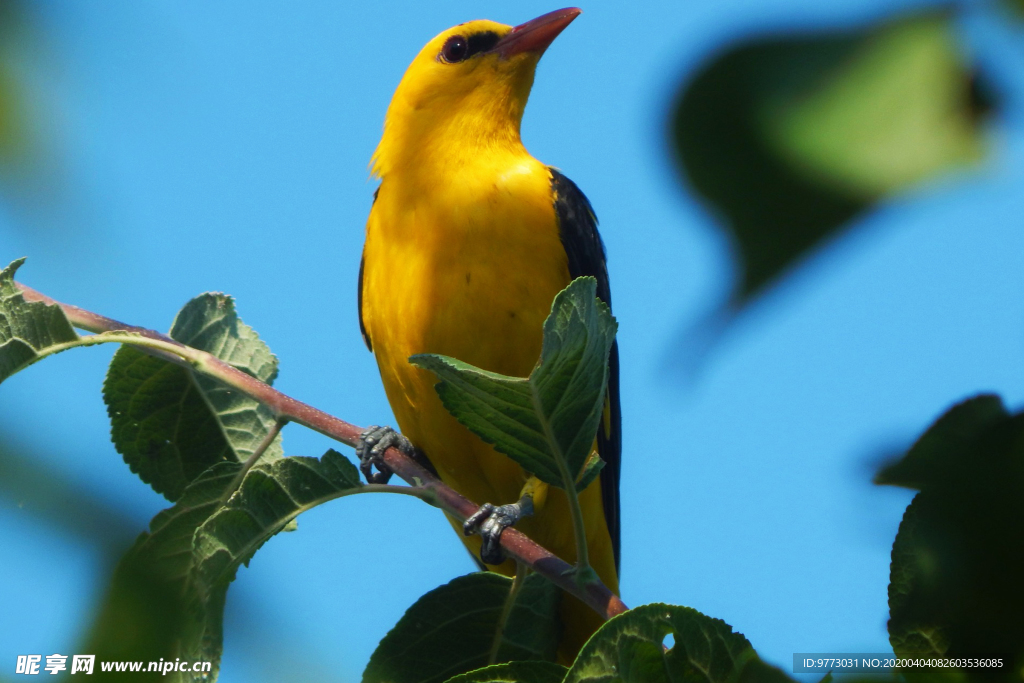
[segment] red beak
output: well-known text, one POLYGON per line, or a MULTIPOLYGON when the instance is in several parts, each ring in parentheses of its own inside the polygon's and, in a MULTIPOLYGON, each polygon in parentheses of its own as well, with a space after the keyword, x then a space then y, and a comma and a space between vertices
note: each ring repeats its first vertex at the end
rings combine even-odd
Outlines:
POLYGON ((491 51, 496 52, 505 58, 524 52, 532 52, 543 53, 551 43, 582 11, 578 8, 572 7, 558 10, 548 13, 515 27, 498 42, 491 51))

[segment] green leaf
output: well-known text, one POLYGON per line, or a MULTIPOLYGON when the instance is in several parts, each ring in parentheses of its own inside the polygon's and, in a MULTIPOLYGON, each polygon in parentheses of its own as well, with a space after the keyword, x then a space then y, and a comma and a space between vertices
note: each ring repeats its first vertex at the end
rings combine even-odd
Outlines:
POLYGON ((601 416, 608 372, 608 361, 617 326, 607 307, 596 298, 596 280, 590 276, 575 280, 555 298, 551 313, 545 322, 541 358, 529 378, 514 378, 483 370, 458 360, 434 354, 415 355, 409 361, 433 372, 442 380, 436 387, 443 404, 462 424, 543 481, 564 489, 572 488, 591 451, 601 416), (560 461, 566 464, 570 482, 563 477, 560 461))
POLYGON ((529 661, 522 661, 493 665, 455 676, 444 683, 561 683, 567 671, 565 667, 551 662, 529 661))
POLYGON ((756 656, 750 644, 742 634, 733 632, 731 627, 721 620, 710 618, 691 608, 656 603, 638 607, 612 618, 601 627, 584 646, 565 679, 566 683, 668 683, 696 681, 715 683, 730 681, 739 674, 748 661, 756 656), (673 634, 674 644, 665 652, 663 644, 669 634, 673 634))
MULTIPOLYGON (((954 658, 993 655, 1003 657, 1008 671, 1019 672, 1024 662, 1024 589, 1020 577, 1024 571, 1024 468, 1024 414, 1009 416, 996 396, 979 396, 952 408, 918 440, 901 462, 888 466, 879 479, 920 489, 906 512, 893 546, 889 594, 891 644, 898 655, 941 655, 954 658)), ((947 680, 976 676, 976 670, 944 671, 947 680)), ((936 680, 930 672, 901 672, 912 680, 936 680)))
MULTIPOLYGON (((243 466, 233 462, 218 462, 188 485, 175 505, 152 519, 149 533, 143 534, 120 562, 110 592, 90 642, 99 659, 135 660, 182 659, 213 662, 213 677, 200 680, 215 681, 221 655, 223 614, 227 591, 238 570, 270 537, 282 530, 302 512, 327 501, 363 490, 356 468, 344 456, 331 449, 321 459, 297 457, 259 463, 248 472, 237 491, 231 491, 243 466)), ((174 673, 167 680, 191 681, 190 674, 174 673)))
MULTIPOLYGON (((381 641, 363 674, 363 683, 442 683, 452 677, 487 665, 497 627, 512 580, 489 571, 460 577, 422 596, 381 641)), ((555 586, 539 575, 531 575, 526 579, 510 615, 497 656, 497 662, 528 660, 553 660, 559 638, 559 624, 557 609, 562 595, 555 586)))
MULTIPOLYGON (((102 389, 112 427, 112 440, 130 468, 157 491, 173 502, 195 477, 219 461, 245 462, 273 428, 276 420, 270 409, 222 383, 124 345, 114 356, 102 389)), ((270 385, 277 374, 277 360, 254 331, 238 318, 231 297, 210 292, 193 299, 178 313, 169 335, 179 342, 207 352, 270 385)), ((261 456, 261 461, 271 461, 283 455, 279 436, 261 456)))
POLYGON ((866 28, 750 40, 728 50, 682 88, 674 112, 673 133, 677 154, 688 181, 726 223, 741 265, 741 280, 735 297, 738 303, 756 294, 798 260, 879 199, 903 191, 932 175, 977 162, 984 150, 982 116, 992 104, 984 98, 962 53, 947 12, 930 10, 866 28))
POLYGON ((59 306, 38 302, 27 302, 14 282, 15 273, 26 259, 22 258, 13 262, 0 272, 0 384, 9 377, 47 355, 81 340, 59 306))
POLYGON ((918 510, 915 498, 907 509, 901 522, 892 550, 891 574, 888 595, 891 617, 889 623, 890 642, 896 656, 919 655, 944 656, 949 647, 948 636, 938 618, 915 619, 914 593, 917 586, 935 581, 934 575, 938 568, 934 566, 937 559, 919 551, 915 530, 918 510))

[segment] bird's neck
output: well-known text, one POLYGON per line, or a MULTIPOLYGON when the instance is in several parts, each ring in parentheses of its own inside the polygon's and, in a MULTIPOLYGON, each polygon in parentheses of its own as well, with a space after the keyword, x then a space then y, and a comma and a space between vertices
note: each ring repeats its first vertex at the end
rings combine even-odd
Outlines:
POLYGON ((497 98, 464 103, 455 111, 439 106, 412 105, 397 98, 389 110, 382 139, 374 155, 373 172, 380 177, 422 175, 437 179, 454 177, 471 171, 480 164, 491 165, 503 158, 512 160, 529 156, 521 140, 520 127, 524 104, 508 98, 497 98))

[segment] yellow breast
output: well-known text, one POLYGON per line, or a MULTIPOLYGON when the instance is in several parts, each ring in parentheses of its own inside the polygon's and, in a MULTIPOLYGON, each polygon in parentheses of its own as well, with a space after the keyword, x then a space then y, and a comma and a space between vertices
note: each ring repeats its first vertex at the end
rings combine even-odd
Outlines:
POLYGON ((481 442, 446 413, 433 388, 436 377, 407 363, 409 355, 438 352, 492 371, 515 376, 527 376, 540 356, 543 324, 555 295, 569 283, 567 259, 560 242, 548 169, 524 152, 520 154, 492 155, 447 174, 445 180, 411 172, 384 180, 369 219, 364 255, 363 320, 373 346, 388 397, 402 432, 429 455, 445 481, 474 500, 514 501, 524 480, 519 467, 481 442))

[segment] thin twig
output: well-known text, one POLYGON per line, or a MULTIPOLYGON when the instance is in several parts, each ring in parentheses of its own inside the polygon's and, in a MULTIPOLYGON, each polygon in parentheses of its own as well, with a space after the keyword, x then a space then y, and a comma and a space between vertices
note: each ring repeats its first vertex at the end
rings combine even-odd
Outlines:
MULTIPOLYGON (((363 429, 286 395, 207 353, 184 345, 155 331, 123 323, 72 305, 63 304, 27 286, 16 283, 26 300, 43 302, 59 306, 75 327, 95 333, 115 331, 130 332, 157 342, 150 346, 143 346, 128 337, 123 341, 135 345, 145 353, 210 376, 260 402, 270 409, 277 419, 296 422, 349 446, 356 447, 363 429)), ((501 534, 500 544, 507 554, 580 599, 606 619, 626 611, 626 605, 597 579, 578 586, 573 567, 514 528, 508 528, 501 534)), ((462 522, 480 507, 446 485, 426 469, 394 448, 389 448, 382 457, 387 467, 410 485, 424 489, 420 498, 432 500, 435 505, 462 522)))
MULTIPOLYGON (((565 490, 572 520, 575 545, 577 553, 574 579, 577 583, 582 585, 589 580, 593 580, 593 572, 590 567, 585 525, 579 500, 579 494, 576 488, 576 478, 569 472, 565 454, 560 451, 555 459, 565 490)), ((548 441, 554 448, 559 449, 558 441, 554 436, 549 418, 541 420, 548 441)), ((539 397, 534 386, 531 396, 537 414, 543 415, 539 397)))
POLYGON ((564 457, 558 460, 559 469, 567 486, 565 490, 570 509, 577 555, 575 568, 576 574, 574 578, 578 582, 584 582, 592 578, 593 572, 589 559, 585 524, 577 490, 575 486, 575 480, 569 472, 564 457))
POLYGON ((497 658, 510 615, 527 576, 528 570, 522 563, 516 562, 516 572, 512 581, 509 592, 504 602, 502 611, 497 624, 488 660, 488 665, 497 663, 497 658))

